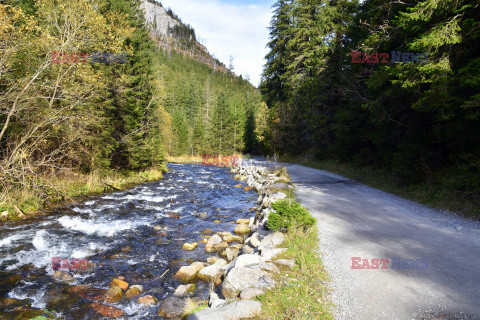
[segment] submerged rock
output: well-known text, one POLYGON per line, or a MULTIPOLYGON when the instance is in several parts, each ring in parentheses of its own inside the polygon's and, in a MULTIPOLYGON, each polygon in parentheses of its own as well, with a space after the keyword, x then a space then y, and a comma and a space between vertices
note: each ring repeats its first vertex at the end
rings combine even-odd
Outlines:
POLYGON ((193 284, 188 284, 186 285, 182 285, 178 286, 173 295, 176 297, 185 297, 189 296, 193 293, 195 289, 195 285, 193 284))
POLYGON ((162 302, 159 312, 159 315, 169 319, 176 318, 181 316, 186 305, 186 301, 184 299, 176 297, 169 297, 162 302))
POLYGON ((235 233, 240 234, 244 234, 249 233, 251 229, 250 228, 247 224, 239 224, 235 227, 234 232, 235 233))
POLYGON ((192 251, 199 246, 198 245, 197 243, 186 243, 184 244, 183 244, 182 248, 183 250, 192 251))
POLYGON ((71 283, 75 281, 75 280, 69 273, 65 271, 57 270, 53 275, 53 277, 54 281, 64 283, 71 283))
POLYGON ((138 296, 140 294, 140 290, 136 287, 132 287, 126 291, 125 294, 126 298, 130 299, 131 298, 138 296))
POLYGON ((142 297, 138 299, 138 304, 143 304, 141 305, 149 306, 157 303, 159 301, 156 298, 150 295, 148 295, 143 297, 142 297))
POLYGON ((95 302, 94 301, 91 305, 92 309, 96 312, 104 317, 115 318, 122 317, 120 316, 125 316, 125 312, 121 309, 95 302))
POLYGON ((155 243, 155 244, 162 245, 168 245, 172 243, 172 241, 167 239, 158 239, 155 243))
POLYGON ((204 268, 204 264, 200 262, 195 262, 188 266, 182 266, 179 270, 175 275, 176 278, 183 282, 189 282, 195 279, 195 278, 199 271, 203 269, 204 268))
POLYGON ((103 298, 103 301, 107 303, 115 303, 122 299, 123 295, 123 291, 120 287, 116 286, 112 286, 105 294, 103 298))
POLYGON ((117 279, 112 280, 111 285, 111 286, 115 286, 119 287, 124 291, 126 291, 128 288, 129 284, 126 282, 122 280, 117 278, 117 279))

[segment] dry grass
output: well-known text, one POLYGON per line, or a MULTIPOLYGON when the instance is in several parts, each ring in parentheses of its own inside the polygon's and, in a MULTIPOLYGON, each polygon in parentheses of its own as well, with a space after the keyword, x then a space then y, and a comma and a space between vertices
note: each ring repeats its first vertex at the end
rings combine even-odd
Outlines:
MULTIPOLYGON (((187 155, 175 156, 168 155, 166 158, 167 162, 172 163, 182 163, 180 164, 189 163, 202 163, 202 155, 187 155)), ((229 156, 241 158, 245 158, 245 156, 241 154, 234 154, 232 155, 227 155, 229 156)), ((223 155, 211 155, 214 156, 225 156, 223 155)))
POLYGON ((202 156, 198 155, 194 156, 189 156, 183 155, 181 156, 167 156, 166 158, 167 162, 172 163, 201 163, 202 161, 202 156))
POLYGON ((101 174, 96 172, 86 175, 71 173, 61 176, 45 178, 43 182, 48 181, 48 188, 45 187, 45 182, 40 186, 36 186, 17 188, 12 187, 6 190, 2 190, 0 197, 0 213, 6 211, 9 213, 8 218, 2 217, 2 221, 19 219, 20 210, 28 216, 37 214, 41 210, 71 201, 77 198, 93 194, 97 194, 115 189, 122 190, 133 186, 137 184, 161 179, 163 175, 164 170, 160 169, 150 169, 140 172, 129 172, 121 173, 117 172, 105 174, 101 174))

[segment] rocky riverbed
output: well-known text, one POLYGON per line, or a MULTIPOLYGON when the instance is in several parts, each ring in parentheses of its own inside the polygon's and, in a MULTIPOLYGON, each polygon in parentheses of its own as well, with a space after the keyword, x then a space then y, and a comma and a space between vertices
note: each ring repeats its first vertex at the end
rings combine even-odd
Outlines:
POLYGON ((57 209, 50 214, 33 220, 4 224, 0 230, 0 316, 47 319, 101 319, 105 318, 142 319, 179 318, 187 311, 204 310, 191 314, 188 319, 236 319, 252 317, 260 312, 261 306, 254 298, 276 285, 272 275, 285 266, 292 266, 295 262, 274 260, 283 249, 277 247, 285 239, 281 233, 270 233, 265 227, 272 201, 283 198, 285 194, 272 191, 286 185, 276 182, 279 178, 264 168, 245 166, 235 167, 230 174, 227 169, 194 165, 171 165, 171 171, 160 181, 142 185, 130 190, 96 196, 81 204, 57 209))
MULTIPOLYGON (((270 203, 287 197, 285 193, 273 191, 287 187, 285 183, 276 181, 282 179, 266 168, 244 165, 240 164, 232 169, 236 179, 247 182, 248 188, 254 188, 259 193, 257 215, 247 220, 241 219, 236 221, 237 225, 234 229, 234 233, 244 235, 245 241, 237 241, 230 232, 220 232, 205 240, 207 253, 217 251, 222 258, 211 256, 207 262, 208 266, 201 266, 198 262, 179 270, 176 276, 183 277, 187 274, 189 281, 196 277, 211 284, 209 307, 189 315, 187 320, 232 320, 252 318, 260 314, 262 305, 254 299, 266 292, 264 291, 275 288, 274 274, 280 273, 281 268, 292 268, 296 265, 294 261, 275 258, 286 249, 280 247, 286 237, 281 233, 269 231, 266 226, 271 209, 270 203), (239 243, 229 246, 229 239, 239 243)), ((170 306, 171 301, 162 303, 162 308, 170 306)))

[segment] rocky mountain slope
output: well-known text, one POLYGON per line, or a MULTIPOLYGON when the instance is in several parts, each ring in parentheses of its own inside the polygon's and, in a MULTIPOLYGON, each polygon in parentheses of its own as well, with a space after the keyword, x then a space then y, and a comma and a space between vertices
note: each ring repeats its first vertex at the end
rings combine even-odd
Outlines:
POLYGON ((174 50, 183 54, 190 56, 195 59, 208 65, 214 69, 226 72, 229 72, 225 65, 209 53, 206 47, 197 41, 195 31, 192 26, 183 23, 179 17, 175 15, 171 9, 166 8, 159 2, 152 0, 142 0, 140 7, 144 13, 146 22, 151 31, 150 35, 159 46, 167 50, 174 50))

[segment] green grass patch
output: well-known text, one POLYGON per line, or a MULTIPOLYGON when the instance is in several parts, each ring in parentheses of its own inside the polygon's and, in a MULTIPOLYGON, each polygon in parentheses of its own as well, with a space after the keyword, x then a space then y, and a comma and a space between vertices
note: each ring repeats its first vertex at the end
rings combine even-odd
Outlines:
POLYGON ((267 227, 273 230, 278 231, 285 231, 292 228, 300 228, 307 229, 315 225, 316 219, 312 217, 308 210, 304 207, 298 202, 291 199, 287 198, 282 200, 274 202, 271 206, 275 211, 269 215, 267 223, 267 227))
POLYGON ((393 175, 385 169, 374 167, 361 167, 336 160, 313 161, 301 158, 283 158, 282 161, 296 163, 318 169, 329 171, 360 182, 374 188, 398 195, 407 199, 421 203, 437 209, 446 209, 463 215, 469 217, 480 218, 480 197, 470 196, 465 193, 454 188, 443 182, 449 179, 448 173, 437 173, 429 177, 424 181, 420 183, 409 185, 399 185, 395 183, 395 179, 393 175))
POLYGON ((285 268, 281 274, 276 276, 276 279, 279 284, 275 289, 269 291, 258 299, 262 302, 262 311, 261 315, 258 319, 300 320, 325 319, 334 319, 332 314, 333 306, 330 300, 330 290, 328 286, 329 281, 327 273, 317 251, 318 245, 318 238, 317 229, 314 227, 306 230, 303 228, 292 228, 287 232, 285 241, 281 246, 289 249, 278 258, 296 260, 296 267, 292 270, 285 268))

